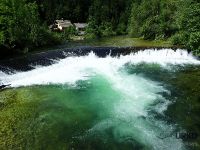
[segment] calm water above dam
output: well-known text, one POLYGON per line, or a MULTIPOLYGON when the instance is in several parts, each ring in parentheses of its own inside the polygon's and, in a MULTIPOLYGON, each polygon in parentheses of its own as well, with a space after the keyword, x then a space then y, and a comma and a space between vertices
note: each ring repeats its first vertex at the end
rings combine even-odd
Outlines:
POLYGON ((47 59, 51 62, 47 65, 35 64, 30 63, 31 69, 24 70, 7 68, 0 71, 0 82, 3 84, 10 84, 9 88, 0 91, 0 149, 48 149, 101 150, 145 150, 149 149, 162 150, 173 150, 200 149, 200 137, 193 139, 190 138, 186 139, 177 138, 175 134, 186 132, 200 135, 200 72, 200 61, 184 50, 179 50, 175 51, 170 49, 152 50, 148 49, 120 56, 111 56, 99 57, 92 52, 83 56, 68 56, 64 53, 67 57, 47 59))

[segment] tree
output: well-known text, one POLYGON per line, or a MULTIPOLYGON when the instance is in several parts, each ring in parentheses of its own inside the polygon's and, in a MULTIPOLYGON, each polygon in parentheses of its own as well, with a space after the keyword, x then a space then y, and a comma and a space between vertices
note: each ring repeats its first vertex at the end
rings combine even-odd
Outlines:
POLYGON ((127 1, 121 0, 93 0, 91 6, 89 10, 89 24, 88 31, 90 32, 86 32, 93 35, 94 37, 94 33, 97 37, 105 36, 109 36, 117 34, 123 34, 127 33, 127 28, 128 20, 130 13, 131 4, 131 0, 125 0, 127 1), (91 31, 95 31, 92 33, 91 32, 91 31))
POLYGON ((187 0, 183 3, 179 3, 179 6, 177 14, 178 14, 177 18, 178 30, 173 38, 173 43, 175 44, 182 45, 188 49, 195 51, 196 55, 200 53, 200 21, 199 23, 200 17, 200 2, 193 0, 187 0))
POLYGON ((25 0, 2 0, 0 10, 1 14, 1 18, 0 27, 2 32, 1 33, 1 41, 3 45, 9 48, 22 48, 26 47, 27 48, 31 45, 33 44, 38 45, 38 41, 37 39, 39 31, 37 30, 40 28, 39 23, 37 9, 37 5, 34 3, 28 3, 27 4, 25 0))

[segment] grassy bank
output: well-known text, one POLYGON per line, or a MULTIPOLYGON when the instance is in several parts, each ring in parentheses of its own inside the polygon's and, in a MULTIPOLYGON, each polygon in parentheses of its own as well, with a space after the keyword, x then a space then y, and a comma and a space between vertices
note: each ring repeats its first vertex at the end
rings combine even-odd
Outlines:
MULTIPOLYGON (((68 48, 81 47, 85 46, 104 47, 145 47, 150 48, 159 47, 168 48, 172 48, 174 47, 170 41, 166 41, 156 40, 151 41, 147 40, 144 40, 140 38, 134 38, 127 36, 115 36, 111 37, 108 37, 96 39, 87 39, 83 40, 82 38, 72 38, 72 40, 69 40, 64 43, 65 44, 52 46, 46 46, 39 48, 34 49, 34 50, 24 54, 17 55, 15 54, 11 55, 11 57, 22 56, 33 54, 37 53, 50 51, 58 49, 68 48)), ((10 58, 10 56, 6 57, 3 58, 5 59, 10 58)))
POLYGON ((34 50, 31 54, 40 52, 44 52, 53 50, 57 49, 68 48, 81 47, 85 46, 104 47, 143 47, 157 47, 170 48, 174 47, 170 41, 152 40, 154 41, 144 40, 140 38, 134 38, 127 36, 114 36, 112 37, 108 37, 96 39, 88 39, 82 40, 80 37, 80 40, 77 38, 65 42, 64 44, 55 46, 39 48, 34 50))
POLYGON ((173 47, 172 43, 169 41, 154 40, 152 41, 144 40, 140 38, 134 38, 127 36, 114 36, 112 37, 107 37, 98 39, 82 40, 78 40, 67 43, 66 46, 70 47, 79 46, 108 46, 125 47, 159 47, 173 47))

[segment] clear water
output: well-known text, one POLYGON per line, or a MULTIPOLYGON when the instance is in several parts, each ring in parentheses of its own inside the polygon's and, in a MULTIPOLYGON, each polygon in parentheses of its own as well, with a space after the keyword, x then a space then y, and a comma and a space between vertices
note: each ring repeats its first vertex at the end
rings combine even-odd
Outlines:
MULTIPOLYGON (((4 84, 11 84, 11 88, 0 92, 0 149, 11 149, 15 148, 30 149, 113 149, 134 149, 177 150, 192 149, 181 139, 176 139, 176 131, 183 131, 194 128, 195 132, 199 132, 199 128, 192 123, 197 123, 199 118, 189 121, 184 119, 183 115, 190 104, 186 108, 180 104, 186 101, 183 97, 193 94, 193 96, 198 96, 197 92, 192 94, 190 90, 184 90, 184 82, 193 84, 188 86, 198 89, 200 81, 199 75, 200 69, 200 62, 186 51, 180 50, 174 51, 170 49, 165 49, 161 50, 147 50, 124 56, 100 58, 91 53, 87 56, 82 56, 66 57, 65 59, 55 60, 54 64, 45 67, 36 65, 32 71, 22 72, 17 71, 12 74, 0 73, 0 81, 4 84), (185 76, 190 72, 191 80, 187 81, 185 76), (195 84, 192 83, 194 78, 195 84)), ((195 106, 200 104, 195 102, 196 97, 192 97, 191 100, 195 106)), ((193 115, 197 117, 196 112, 193 115)), ((198 139, 196 144, 198 145, 198 139)))

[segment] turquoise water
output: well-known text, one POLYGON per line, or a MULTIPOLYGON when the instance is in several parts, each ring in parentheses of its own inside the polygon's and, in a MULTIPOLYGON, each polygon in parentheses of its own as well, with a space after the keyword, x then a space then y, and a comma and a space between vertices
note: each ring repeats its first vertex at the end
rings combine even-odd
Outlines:
POLYGON ((148 50, 124 56, 116 57, 108 56, 104 58, 100 58, 91 53, 87 56, 79 56, 69 57, 59 60, 55 60, 54 64, 45 67, 36 65, 32 71, 22 72, 17 71, 12 74, 8 74, 1 72, 0 79, 4 84, 11 84, 12 88, 1 91, 0 100, 0 149, 88 149, 132 149, 141 150, 145 149, 166 150, 198 149, 199 138, 191 142, 196 145, 189 145, 184 140, 175 138, 178 131, 190 131, 199 132, 198 122, 199 118, 196 111, 199 107, 198 96, 198 92, 200 80, 200 62, 185 51, 181 50, 175 51, 168 49, 164 49, 159 51, 148 50), (185 119, 190 110, 190 119, 185 119))

